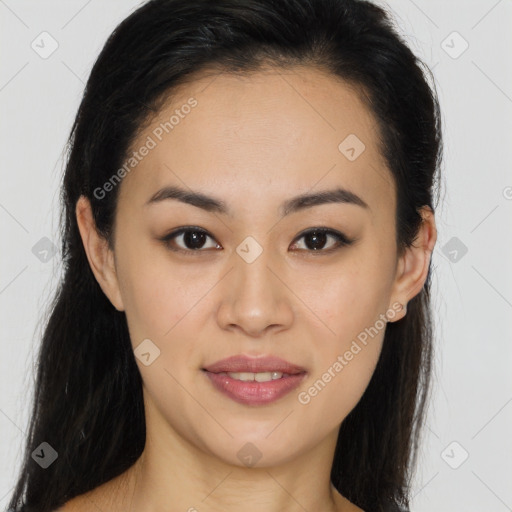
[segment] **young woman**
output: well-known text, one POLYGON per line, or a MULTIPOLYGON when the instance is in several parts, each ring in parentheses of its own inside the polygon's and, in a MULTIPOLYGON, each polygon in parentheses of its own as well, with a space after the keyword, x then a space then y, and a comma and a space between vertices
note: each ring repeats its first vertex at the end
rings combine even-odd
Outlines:
POLYGON ((374 512, 408 510, 410 485, 429 388, 432 353, 432 325, 429 301, 431 255, 436 239, 433 193, 441 157, 440 112, 435 90, 426 79, 428 69, 408 50, 383 9, 360 0, 153 0, 141 6, 115 29, 94 65, 71 133, 63 189, 62 255, 65 272, 53 304, 40 349, 37 383, 24 463, 9 508, 18 511, 247 511, 374 512))

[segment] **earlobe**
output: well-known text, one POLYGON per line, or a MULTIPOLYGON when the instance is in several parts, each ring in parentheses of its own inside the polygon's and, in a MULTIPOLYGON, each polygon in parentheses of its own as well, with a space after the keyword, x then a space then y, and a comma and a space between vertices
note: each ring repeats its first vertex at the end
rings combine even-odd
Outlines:
POLYGON ((77 201, 75 212, 82 241, 91 269, 96 279, 103 291, 115 308, 119 311, 124 311, 124 307, 119 287, 115 265, 113 252, 108 246, 108 241, 97 231, 92 212, 90 202, 83 194, 77 201))
POLYGON ((406 249, 401 257, 397 267, 397 273, 392 296, 394 301, 400 302, 403 306, 397 315, 396 321, 404 317, 407 311, 407 303, 418 294, 420 293, 425 283, 427 276, 432 252, 436 242, 437 236, 434 213, 427 205, 421 209, 421 213, 423 220, 418 232, 418 234, 412 245, 406 249))

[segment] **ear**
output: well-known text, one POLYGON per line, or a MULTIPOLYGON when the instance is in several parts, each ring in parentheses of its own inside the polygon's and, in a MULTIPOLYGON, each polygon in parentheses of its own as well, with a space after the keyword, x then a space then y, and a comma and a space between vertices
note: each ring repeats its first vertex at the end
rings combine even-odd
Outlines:
POLYGON ((418 233, 412 245, 408 247, 398 261, 396 277, 393 287, 392 300, 392 304, 401 303, 403 307, 402 310, 398 311, 391 321, 396 321, 404 317, 406 313, 407 303, 419 293, 422 289, 426 280, 432 251, 436 242, 437 236, 434 213, 428 206, 423 206, 420 211, 423 220, 418 233))
POLYGON ((101 288, 115 308, 119 311, 124 311, 124 307, 119 287, 115 266, 114 255, 113 251, 109 248, 107 240, 101 235, 97 231, 90 203, 86 197, 82 195, 77 201, 75 212, 80 233, 89 264, 93 273, 101 288))

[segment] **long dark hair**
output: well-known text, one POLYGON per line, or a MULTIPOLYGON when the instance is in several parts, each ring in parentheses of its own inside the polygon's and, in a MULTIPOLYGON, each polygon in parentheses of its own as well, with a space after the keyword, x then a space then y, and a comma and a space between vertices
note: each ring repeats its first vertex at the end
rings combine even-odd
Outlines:
MULTIPOLYGON (((390 16, 381 7, 359 0, 152 0, 142 5, 113 31, 94 65, 68 140, 68 159, 63 181, 61 218, 63 277, 51 303, 39 353, 34 398, 22 467, 9 507, 13 510, 48 512, 126 471, 138 459, 144 448, 146 434, 141 380, 128 333, 125 313, 116 310, 102 291, 89 266, 76 222, 75 207, 80 194, 90 199, 97 228, 110 242, 119 188, 99 199, 94 193, 120 168, 135 136, 177 86, 203 70, 240 73, 256 71, 266 64, 282 68, 298 64, 312 66, 337 76, 356 87, 378 123, 380 149, 393 176, 397 192, 396 239, 400 253, 413 242, 422 221, 419 209, 426 205, 434 210, 432 196, 441 162, 442 147, 440 113, 433 77, 427 66, 412 53, 394 27, 390 16), (59 454, 56 460, 44 470, 31 454, 45 441, 59 454)), ((330 479, 340 493, 368 512, 409 506, 411 480, 430 389, 433 333, 429 299, 431 268, 422 291, 408 303, 407 316, 386 326, 382 352, 373 376, 361 400, 341 424, 330 479)))

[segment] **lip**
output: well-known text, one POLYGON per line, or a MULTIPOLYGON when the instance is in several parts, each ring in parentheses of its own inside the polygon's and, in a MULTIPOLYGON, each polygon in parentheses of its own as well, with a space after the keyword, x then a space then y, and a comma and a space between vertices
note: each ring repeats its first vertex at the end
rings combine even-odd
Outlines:
POLYGON ((205 370, 204 372, 216 389, 231 399, 240 404, 257 406, 269 404, 278 400, 293 390, 300 384, 307 374, 303 373, 286 376, 268 382, 242 381, 232 378, 225 373, 212 373, 205 370))
POLYGON ((308 373, 304 368, 273 356, 254 358, 240 355, 221 360, 202 369, 204 373, 216 389, 237 403, 254 406, 270 404, 278 400, 300 385, 308 373), (285 374, 281 378, 266 382, 248 381, 241 381, 230 377, 227 373, 236 373, 245 372, 256 373, 276 371, 285 374))
POLYGON ((205 370, 211 373, 232 372, 249 372, 253 373, 264 372, 271 372, 275 371, 292 375, 303 373, 307 370, 299 366, 291 363, 283 359, 273 356, 268 356, 255 358, 243 355, 236 355, 218 361, 203 368, 205 370))

